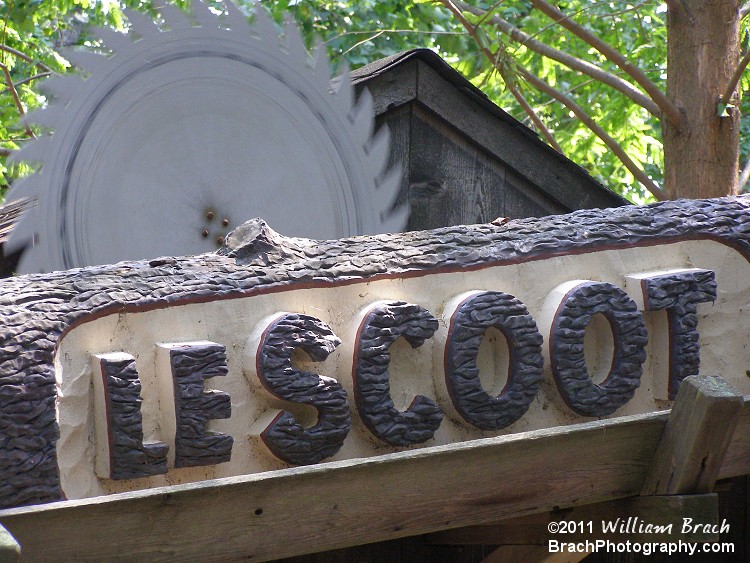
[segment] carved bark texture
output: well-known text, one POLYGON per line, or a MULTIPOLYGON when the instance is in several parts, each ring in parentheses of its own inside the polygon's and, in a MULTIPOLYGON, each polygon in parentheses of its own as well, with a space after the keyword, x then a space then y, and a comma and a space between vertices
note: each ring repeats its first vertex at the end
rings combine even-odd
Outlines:
POLYGON ((507 223, 443 228, 438 230, 314 242, 280 237, 256 221, 238 230, 221 252, 186 258, 164 258, 5 279, 0 282, 0 317, 4 326, 0 334, 0 505, 4 507, 61 500, 55 445, 59 435, 55 417, 56 386, 53 359, 60 338, 74 326, 104 315, 169 307, 173 305, 246 297, 284 288, 325 287, 395 276, 415 276, 536 260, 555 255, 706 238, 722 241, 750 257, 750 198, 738 197, 713 200, 666 202, 654 206, 580 211, 569 215, 512 221, 507 223))
POLYGON ((409 407, 403 413, 397 410, 391 397, 389 380, 390 348, 401 336, 415 349, 420 346, 438 330, 438 322, 427 310, 418 305, 401 302, 393 302, 376 307, 367 314, 360 327, 358 343, 353 363, 355 399, 359 413, 367 428, 379 439, 392 445, 403 446, 425 442, 431 438, 443 420, 442 410, 435 402, 421 395, 416 396, 409 407))
POLYGON ((669 400, 675 400, 681 382, 687 377, 699 374, 700 358, 697 307, 698 303, 715 301, 717 294, 717 287, 714 271, 699 270, 656 276, 642 281, 646 310, 667 310, 669 326, 669 400))
POLYGON ((161 442, 143 445, 143 435, 141 405, 141 386, 136 367, 135 359, 131 356, 124 358, 120 354, 118 359, 101 358, 100 362, 102 378, 110 430, 109 441, 110 479, 131 479, 167 473, 167 445, 161 442))
POLYGON ((533 319, 524 304, 511 295, 499 292, 483 292, 469 298, 460 305, 451 319, 445 355, 446 383, 454 406, 463 419, 470 424, 484 430, 494 430, 504 428, 519 419, 528 409, 539 389, 543 374, 542 338, 533 319), (487 329, 492 327, 497 328, 511 344, 509 348, 510 358, 507 383, 498 395, 493 397, 482 388, 477 360, 480 345, 487 329))
POLYGON ((185 467, 211 465, 230 461, 234 438, 224 434, 206 431, 209 419, 225 419, 231 416, 230 395, 216 390, 204 391, 205 380, 213 377, 224 376, 228 373, 225 347, 214 343, 208 344, 178 346, 170 350, 170 361, 172 369, 175 402, 176 424, 175 447, 175 467, 185 467))
POLYGON ((735 97, 735 109, 729 111, 727 116, 719 117, 717 109, 720 98, 730 82, 731 77, 739 62, 739 0, 705 0, 697 1, 678 0, 668 3, 668 33, 667 96, 683 113, 683 123, 678 127, 662 118, 665 162, 665 190, 669 198, 687 198, 714 197, 737 193, 739 141, 739 96, 735 97))
POLYGON ((318 411, 318 421, 313 427, 305 428, 297 421, 291 412, 282 411, 262 433, 261 437, 271 452, 281 460, 297 465, 305 465, 317 463, 335 454, 341 447, 350 429, 351 423, 346 391, 335 379, 293 368, 291 360, 294 350, 298 348, 304 351, 315 361, 323 361, 340 344, 340 340, 324 322, 307 315, 287 313, 272 322, 261 339, 256 359, 258 376, 263 386, 276 397, 289 401, 314 406, 318 411))
POLYGON ((635 303, 623 290, 605 282, 586 282, 578 285, 565 296, 554 319, 550 337, 550 360, 552 372, 560 394, 571 409, 585 416, 605 416, 611 414, 630 400, 639 386, 642 373, 642 365, 646 357, 645 347, 648 341, 647 333, 643 319, 635 303), (603 383, 595 384, 587 371, 584 349, 584 338, 587 327, 595 314, 605 315, 610 324, 614 338, 614 355, 610 372, 603 383))

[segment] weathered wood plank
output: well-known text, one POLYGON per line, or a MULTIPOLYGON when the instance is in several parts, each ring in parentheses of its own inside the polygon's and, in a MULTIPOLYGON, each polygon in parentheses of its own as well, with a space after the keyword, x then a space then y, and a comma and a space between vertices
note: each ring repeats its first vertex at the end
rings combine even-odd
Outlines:
POLYGON ((441 82, 438 72, 423 61, 419 61, 417 89, 419 102, 443 118, 483 147, 518 171, 532 182, 546 191, 548 196, 555 199, 565 208, 574 209, 593 207, 610 207, 616 204, 618 197, 584 174, 582 169, 577 172, 574 167, 556 166, 551 164, 556 158, 565 159, 563 155, 556 153, 535 137, 533 132, 515 120, 499 119, 489 121, 480 104, 472 103, 472 98, 477 94, 471 91, 440 87, 441 82), (582 186, 573 191, 569 186, 582 186))
POLYGON ((719 475, 724 456, 732 439, 743 404, 743 397, 718 376, 692 376, 683 380, 663 436, 641 491, 642 495, 701 493, 711 492, 719 475))
MULTIPOLYGON (((464 526, 480 525, 507 518, 634 495, 638 491, 667 420, 665 412, 496 438, 471 443, 394 454, 371 460, 329 463, 324 465, 78 501, 72 501, 0 511, 0 521, 18 538, 28 555, 43 561, 65 556, 88 560, 126 552, 138 557, 167 560, 254 555, 256 561, 354 545, 363 541, 376 541, 464 526), (420 476, 428 468, 440 476, 427 482, 420 476), (87 538, 107 538, 92 543, 80 541, 81 536, 70 531, 77 530, 87 538), (289 514, 304 514, 289 529, 289 514), (372 483, 394 484, 390 487, 372 487, 372 483), (394 514, 395 507, 409 508, 394 514)), ((741 461, 750 459, 750 396, 746 402, 720 475, 725 478, 749 467, 741 461)), ((547 516, 528 516, 530 522, 547 516)))
POLYGON ((738 422, 720 469, 718 479, 727 479, 748 474, 748 468, 750 468, 750 396, 744 396, 744 406, 738 418, 738 422))
POLYGON ((411 156, 410 146, 411 138, 411 105, 406 105, 380 115, 376 121, 377 128, 386 126, 390 132, 391 148, 387 169, 401 168, 401 182, 398 194, 395 201, 395 208, 409 203, 410 160, 411 156))
POLYGON ((412 207, 409 230, 435 228, 445 225, 492 221, 498 217, 519 217, 542 216, 565 212, 566 208, 550 198, 522 176, 481 148, 477 143, 436 115, 424 109, 418 104, 413 104, 410 126, 411 131, 409 199, 412 207))
POLYGON ((373 97, 375 115, 380 116, 390 110, 397 108, 417 98, 417 60, 408 60, 394 65, 387 65, 373 74, 368 72, 369 65, 353 71, 351 75, 352 81, 358 96, 366 86, 373 97))
POLYGON ((692 518, 694 523, 715 525, 719 524, 718 509, 718 495, 713 493, 700 495, 681 495, 634 497, 589 505, 548 513, 536 514, 485 525, 448 530, 429 535, 426 540, 431 544, 448 545, 546 545, 550 539, 571 542, 602 539, 613 541, 674 542, 681 540, 687 542, 717 542, 720 536, 715 530, 691 529, 685 534, 681 533, 683 518, 692 518), (548 527, 551 522, 592 523, 590 528, 572 528, 570 533, 555 535, 549 532, 548 527), (603 521, 615 525, 614 529, 604 528, 603 521), (648 523, 661 528, 645 528, 648 523), (672 528, 665 528, 672 523, 672 528))
POLYGON ((391 454, 372 459, 347 461, 110 496, 0 511, 0 520, 17 539, 30 560, 99 559, 124 553, 135 559, 172 560, 242 557, 265 560, 495 521, 531 513, 637 495, 668 415, 655 413, 391 454))

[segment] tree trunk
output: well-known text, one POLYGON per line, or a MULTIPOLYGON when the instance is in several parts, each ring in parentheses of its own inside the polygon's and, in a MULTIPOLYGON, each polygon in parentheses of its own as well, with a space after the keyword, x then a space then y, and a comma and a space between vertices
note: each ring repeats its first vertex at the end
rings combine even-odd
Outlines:
POLYGON ((738 193, 739 108, 728 109, 729 116, 720 117, 717 110, 719 102, 739 61, 739 0, 673 0, 668 3, 668 33, 667 96, 683 113, 683 122, 678 126, 662 118, 665 161, 664 178, 666 192, 669 198, 690 198, 713 197, 738 193))

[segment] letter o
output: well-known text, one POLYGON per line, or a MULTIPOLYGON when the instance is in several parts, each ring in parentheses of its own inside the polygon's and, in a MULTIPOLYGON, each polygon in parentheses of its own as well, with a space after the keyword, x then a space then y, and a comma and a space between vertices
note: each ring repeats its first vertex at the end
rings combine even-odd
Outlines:
POLYGON ((511 295, 499 292, 486 291, 471 294, 460 303, 451 317, 445 351, 445 377, 450 397, 454 407, 463 420, 482 430, 498 430, 511 424, 523 416, 538 392, 543 375, 543 358, 541 353, 542 337, 534 320, 523 303, 511 295), (487 328, 497 328, 507 340, 510 357, 507 383, 499 395, 493 397, 482 388, 477 360, 480 345, 487 328))
POLYGON ((611 414, 630 400, 639 386, 646 354, 647 332, 642 316, 633 300, 621 289, 607 282, 583 281, 575 283, 565 294, 555 312, 550 330, 550 366, 559 392, 567 405, 576 413, 587 416, 605 416, 611 414), (599 384, 594 383, 586 367, 584 343, 586 329, 595 314, 602 314, 608 321, 613 332, 614 348, 612 366, 605 380, 599 384))

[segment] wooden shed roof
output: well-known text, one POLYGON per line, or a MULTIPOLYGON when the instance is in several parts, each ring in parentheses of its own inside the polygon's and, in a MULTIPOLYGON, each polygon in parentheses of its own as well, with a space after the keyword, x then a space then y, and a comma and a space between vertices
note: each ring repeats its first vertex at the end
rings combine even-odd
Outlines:
POLYGON ((547 196, 558 202, 562 209, 568 211, 586 208, 603 208, 627 205, 631 203, 596 180, 581 167, 548 145, 531 129, 500 108, 481 91, 434 52, 428 49, 416 49, 396 54, 371 63, 352 72, 352 82, 360 88, 367 87, 373 95, 376 115, 381 116, 398 107, 411 102, 417 102, 439 116, 490 153, 517 171, 547 196))

